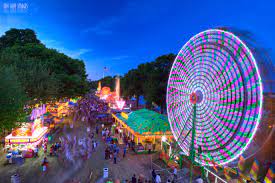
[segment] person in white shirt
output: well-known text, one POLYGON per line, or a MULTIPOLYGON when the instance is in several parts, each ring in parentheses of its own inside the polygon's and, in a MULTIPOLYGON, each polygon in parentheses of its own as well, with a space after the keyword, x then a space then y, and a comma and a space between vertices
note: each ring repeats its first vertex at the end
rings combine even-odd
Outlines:
POLYGON ((174 179, 177 179, 177 169, 175 167, 173 170, 174 179))
POLYGON ((160 174, 157 174, 155 182, 157 183, 161 183, 161 179, 160 174))
POLYGON ((197 183, 203 183, 203 179, 200 177, 195 180, 196 182, 197 183))
POLYGON ((107 128, 106 132, 106 136, 107 138, 109 134, 109 130, 107 128))

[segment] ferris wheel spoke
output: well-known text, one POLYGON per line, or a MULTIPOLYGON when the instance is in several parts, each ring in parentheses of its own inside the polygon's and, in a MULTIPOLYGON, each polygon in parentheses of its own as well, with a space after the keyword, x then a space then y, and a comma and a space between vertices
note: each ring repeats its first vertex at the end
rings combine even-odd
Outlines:
POLYGON ((182 93, 180 94, 183 94, 187 96, 187 95, 191 95, 190 94, 186 92, 187 88, 181 88, 183 87, 180 88, 176 86, 170 86, 170 90, 172 88, 177 90, 178 91, 182 93))
MULTIPOLYGON (((183 144, 190 133, 191 131, 191 129, 189 129, 189 130, 183 138, 183 139, 179 141, 179 145, 183 144)), ((181 135, 183 131, 182 129, 181 133, 181 135)), ((181 137, 181 136, 182 135, 178 136, 181 137)))

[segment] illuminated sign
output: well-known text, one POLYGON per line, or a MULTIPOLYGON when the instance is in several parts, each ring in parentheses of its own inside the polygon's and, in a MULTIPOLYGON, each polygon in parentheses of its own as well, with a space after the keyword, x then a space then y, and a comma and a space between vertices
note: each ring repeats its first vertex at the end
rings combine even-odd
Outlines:
POLYGON ((125 101, 121 100, 117 100, 116 103, 119 110, 122 110, 125 104, 125 101))

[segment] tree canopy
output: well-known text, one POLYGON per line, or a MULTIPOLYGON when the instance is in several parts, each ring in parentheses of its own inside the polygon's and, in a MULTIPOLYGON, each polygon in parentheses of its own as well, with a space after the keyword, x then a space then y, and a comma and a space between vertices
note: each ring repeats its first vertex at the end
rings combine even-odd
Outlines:
POLYGON ((17 76, 15 73, 13 68, 9 66, 3 67, 4 66, 0 67, 0 104, 1 105, 0 110, 0 131, 3 131, 3 129, 10 129, 15 126, 15 122, 24 120, 25 114, 24 109, 24 105, 27 99, 25 93, 17 76))
POLYGON ((11 65, 13 66, 21 84, 29 98, 32 99, 36 98, 41 99, 59 98, 68 96, 72 96, 84 94, 87 90, 87 77, 84 62, 80 60, 71 58, 62 53, 60 53, 54 49, 49 49, 38 40, 35 34, 35 32, 29 29, 11 29, 4 34, 0 39, 0 65, 11 65))
MULTIPOLYGON (((87 90, 87 76, 84 62, 81 60, 71 58, 62 53, 59 53, 57 50, 48 48, 38 40, 34 31, 30 29, 11 29, 4 34, 4 35, 0 37, 0 78, 7 84, 6 88, 2 87, 0 89, 0 94, 4 93, 7 99, 12 98, 14 103, 8 102, 13 108, 14 112, 23 109, 21 104, 24 102, 23 98, 27 98, 28 102, 33 101, 46 101, 59 98, 76 96, 84 94, 87 90), (16 87, 17 92, 8 92, 16 87)), ((7 105, 7 101, 1 100, 0 103, 1 108, 0 114, 6 110, 12 109, 7 105)), ((16 121, 16 120, 7 116, 7 115, 12 113, 6 113, 4 119, 0 119, 0 127, 4 124, 4 120, 9 119, 8 121, 16 121)), ((5 86, 2 83, 1 81, 1 86, 5 86)))

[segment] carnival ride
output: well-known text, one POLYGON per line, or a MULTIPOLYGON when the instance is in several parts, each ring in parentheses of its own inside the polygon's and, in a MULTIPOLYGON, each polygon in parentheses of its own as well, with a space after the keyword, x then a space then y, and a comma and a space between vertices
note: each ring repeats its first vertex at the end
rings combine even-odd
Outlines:
POLYGON ((105 86, 103 87, 101 87, 101 83, 99 80, 97 89, 96 94, 100 99, 106 101, 111 109, 119 110, 120 111, 125 108, 125 100, 122 99, 120 93, 120 78, 118 75, 115 80, 115 91, 112 92, 110 88, 105 86))
POLYGON ((218 29, 211 29, 200 33, 191 38, 182 48, 176 58, 171 69, 167 89, 167 111, 171 129, 176 140, 182 151, 187 155, 191 161, 190 174, 190 182, 192 178, 193 163, 202 166, 224 165, 229 163, 236 159, 247 149, 255 134, 260 122, 262 110, 263 92, 261 78, 256 61, 251 51, 242 40, 230 32, 218 29))

